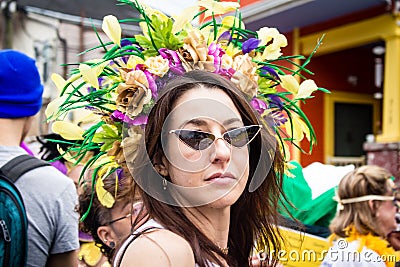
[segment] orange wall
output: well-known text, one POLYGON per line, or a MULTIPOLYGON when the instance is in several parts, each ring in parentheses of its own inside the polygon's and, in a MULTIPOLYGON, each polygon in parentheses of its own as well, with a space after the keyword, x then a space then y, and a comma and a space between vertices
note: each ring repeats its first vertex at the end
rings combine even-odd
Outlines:
MULTIPOLYGON (((304 104, 301 105, 302 110, 304 111, 313 126, 316 135, 317 141, 313 148, 311 155, 305 154, 301 154, 301 165, 304 167, 314 162, 324 162, 324 130, 323 132, 324 124, 324 115, 323 111, 324 109, 323 92, 316 92, 312 95, 316 96, 314 98, 309 100, 304 104)), ((301 145, 304 150, 309 152, 309 145, 308 141, 303 141, 301 145)))
MULTIPOLYGON (((341 91, 368 94, 372 94, 381 90, 374 86, 374 56, 372 52, 373 45, 349 49, 326 55, 318 56, 318 52, 311 60, 308 66, 309 70, 313 71, 316 75, 309 77, 315 80, 316 84, 331 91, 341 91), (357 84, 351 84, 348 80, 349 75, 357 77, 357 84)), ((316 133, 318 143, 314 149, 311 155, 302 155, 301 160, 302 165, 305 166, 315 161, 324 162, 324 134, 328 135, 332 133, 324 133, 324 113, 324 105, 323 100, 324 94, 321 92, 316 92, 314 98, 309 100, 301 107, 307 115, 313 126, 316 133)), ((303 149, 308 149, 308 144, 304 143, 302 145, 303 149)))
MULTIPOLYGON (((301 108, 305 113, 313 126, 317 139, 317 144, 314 145, 311 155, 307 154, 301 154, 301 163, 304 167, 308 165, 313 162, 324 162, 324 151, 323 146, 324 142, 323 123, 323 112, 324 108, 323 101, 323 92, 315 92, 313 98, 301 104, 301 108)), ((292 33, 286 33, 285 35, 288 41, 288 46, 282 49, 283 55, 293 55, 293 38, 292 33)), ((317 82, 320 80, 317 80, 319 71, 317 65, 313 65, 310 64, 305 68, 317 74, 315 75, 309 75, 311 74, 302 73, 308 79, 314 79, 317 83, 317 85, 323 87, 317 82)), ((309 142, 305 140, 301 143, 301 147, 308 152, 309 150, 309 142)), ((291 68, 293 67, 289 64, 285 62, 281 64, 291 68)), ((311 62, 316 59, 315 57, 311 62)))

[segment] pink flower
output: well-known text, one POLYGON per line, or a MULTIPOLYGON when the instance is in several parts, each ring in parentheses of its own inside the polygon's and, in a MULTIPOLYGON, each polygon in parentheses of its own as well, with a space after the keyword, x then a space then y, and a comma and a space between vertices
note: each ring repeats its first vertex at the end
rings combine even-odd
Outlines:
POLYGON ((266 109, 267 109, 267 105, 264 101, 259 99, 255 97, 251 100, 251 102, 250 103, 256 111, 260 113, 258 114, 263 114, 266 109))

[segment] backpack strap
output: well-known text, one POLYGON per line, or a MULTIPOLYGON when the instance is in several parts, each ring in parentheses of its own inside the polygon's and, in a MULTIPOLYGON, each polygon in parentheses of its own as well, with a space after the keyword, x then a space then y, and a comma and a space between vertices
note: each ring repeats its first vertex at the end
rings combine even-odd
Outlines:
POLYGON ((24 174, 29 171, 43 166, 50 166, 50 164, 44 161, 32 156, 25 154, 16 157, 12 159, 3 166, 0 170, 0 171, 14 183, 24 174))

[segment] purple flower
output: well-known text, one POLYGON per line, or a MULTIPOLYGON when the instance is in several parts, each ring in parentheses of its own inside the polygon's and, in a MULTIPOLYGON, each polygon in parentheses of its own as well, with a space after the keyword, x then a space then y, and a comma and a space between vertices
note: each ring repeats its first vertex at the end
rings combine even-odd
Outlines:
POLYGON ((256 111, 260 114, 263 114, 266 109, 267 109, 267 105, 264 101, 259 99, 255 97, 251 100, 251 102, 250 103, 255 110, 258 110, 256 111))
POLYGON ((280 98, 279 96, 273 94, 269 94, 268 96, 267 94, 268 100, 268 104, 269 102, 268 108, 278 108, 279 110, 283 110, 283 103, 280 98))
POLYGON ((230 31, 226 31, 222 33, 217 40, 217 43, 221 43, 226 44, 232 41, 232 37, 230 33, 230 31))
POLYGON ((145 75, 149 85, 149 89, 150 89, 152 93, 152 97, 155 99, 158 97, 157 88, 153 74, 149 72, 146 68, 144 64, 137 64, 135 69, 138 70, 142 70, 145 75))
POLYGON ((178 55, 176 51, 170 50, 166 48, 162 48, 158 50, 161 56, 169 61, 169 66, 171 70, 178 74, 183 74, 185 71, 180 60, 178 55))
POLYGON ((123 122, 128 124, 128 126, 136 125, 134 126, 146 125, 147 123, 148 116, 146 115, 142 115, 138 116, 133 119, 131 119, 131 118, 120 111, 119 110, 115 110, 111 115, 111 119, 116 122, 123 122))
POLYGON ((209 55, 213 56, 214 60, 215 73, 219 73, 219 72, 221 68, 221 58, 225 53, 225 52, 219 45, 215 43, 211 43, 208 48, 208 55, 209 55))
POLYGON ((122 122, 124 120, 125 116, 125 114, 124 114, 120 111, 119 110, 115 110, 111 115, 111 119, 116 122, 122 122))
MULTIPOLYGON (((121 47, 130 46, 133 44, 130 40, 125 38, 126 39, 122 39, 121 42, 121 47)), ((129 59, 129 56, 126 55, 126 56, 121 57, 121 59, 126 65, 129 59)), ((125 50, 125 52, 130 52, 133 50, 125 50)))
POLYGON ((139 126, 146 125, 147 123, 148 116, 144 115, 142 115, 138 116, 133 119, 132 119, 128 116, 124 115, 124 117, 123 122, 128 124, 129 127, 133 125, 135 126, 139 126))
POLYGON ((243 41, 242 47, 242 51, 244 54, 248 53, 257 48, 261 40, 254 38, 249 38, 249 39, 244 42, 243 41))
POLYGON ((147 124, 148 116, 144 115, 140 115, 142 116, 138 116, 134 119, 129 121, 133 124, 132 125, 138 126, 142 125, 146 125, 147 124))
POLYGON ((127 46, 131 46, 133 44, 132 41, 128 40, 130 39, 125 38, 121 40, 121 47, 127 46))
MULTIPOLYGON (((103 83, 105 80, 105 78, 101 76, 99 77, 98 78, 99 87, 102 87, 103 83)), ((87 88, 87 91, 89 94, 96 91, 97 89, 93 87, 92 88, 91 86, 87 88)))
POLYGON ((226 68, 220 68, 218 72, 219 75, 224 77, 228 79, 229 80, 231 79, 235 72, 236 71, 232 68, 224 69, 226 68))
MULTIPOLYGON (((118 178, 118 181, 122 180, 120 179, 123 178, 124 174, 124 173, 122 168, 118 168, 117 170, 116 168, 116 174, 118 178)), ((117 185, 122 186, 123 186, 123 183, 117 185)))
POLYGON ((266 76, 270 75, 271 76, 275 79, 280 81, 280 80, 279 76, 275 70, 275 69, 272 68, 267 66, 264 66, 259 69, 259 75, 262 76, 266 76))
POLYGON ((271 126, 279 126, 284 124, 285 122, 286 124, 287 119, 284 115, 281 110, 277 109, 273 109, 270 113, 269 115, 273 122, 273 125, 271 126))

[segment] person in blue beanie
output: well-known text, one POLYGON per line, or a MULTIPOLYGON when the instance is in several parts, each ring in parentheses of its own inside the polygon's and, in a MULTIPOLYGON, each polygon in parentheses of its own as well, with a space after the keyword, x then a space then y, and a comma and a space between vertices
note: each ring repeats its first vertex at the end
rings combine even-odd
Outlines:
MULTIPOLYGON (((75 210, 77 202, 77 193, 73 181, 51 166, 44 166, 31 170, 24 174, 17 180, 16 185, 22 196, 26 209, 28 221, 28 249, 27 266, 36 267, 50 266, 67 267, 77 267, 77 251, 79 247, 78 230, 78 214, 75 210)), ((15 157, 28 153, 20 145, 28 133, 34 117, 42 107, 42 100, 43 88, 38 70, 35 64, 35 60, 18 51, 12 50, 0 50, 0 167, 15 157)))

